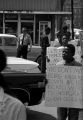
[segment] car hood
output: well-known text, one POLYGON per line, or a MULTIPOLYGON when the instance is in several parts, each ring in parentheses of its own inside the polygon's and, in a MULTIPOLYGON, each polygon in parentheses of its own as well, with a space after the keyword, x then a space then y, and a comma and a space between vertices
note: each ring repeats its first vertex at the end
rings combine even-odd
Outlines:
POLYGON ((7 68, 10 68, 11 70, 20 71, 27 72, 25 71, 29 71, 32 70, 30 71, 34 70, 33 71, 37 68, 38 70, 38 66, 39 64, 33 61, 20 58, 14 57, 7 57, 7 68))

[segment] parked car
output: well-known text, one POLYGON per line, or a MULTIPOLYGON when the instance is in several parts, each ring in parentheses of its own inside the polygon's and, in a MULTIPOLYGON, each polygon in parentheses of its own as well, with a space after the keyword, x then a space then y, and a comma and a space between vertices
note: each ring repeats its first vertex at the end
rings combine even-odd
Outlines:
MULTIPOLYGON (((0 49, 1 49, 6 53, 7 57, 7 67, 3 72, 4 78, 5 76, 5 81, 8 83, 9 89, 8 89, 5 91, 11 94, 15 93, 13 94, 20 99, 23 103, 28 102, 30 106, 31 105, 38 104, 41 100, 43 91, 45 90, 45 75, 41 73, 41 72, 38 67, 39 65, 39 64, 33 61, 15 57, 16 55, 16 49, 17 37, 15 35, 5 34, 0 34, 0 49), (11 91, 13 92, 10 92, 11 91)), ((34 59, 39 55, 35 53, 38 53, 38 51, 34 53, 34 49, 35 49, 34 47, 32 53, 35 57, 34 59)), ((30 56, 31 58, 31 54, 30 52, 30 56)))
MULTIPOLYGON (((0 34, 0 49, 4 50, 4 52, 5 52, 7 56, 16 56, 17 48, 16 50, 17 46, 17 37, 15 35, 7 34, 0 34)), ((37 57, 41 52, 41 48, 42 47, 38 46, 33 45, 31 50, 32 51, 28 52, 27 58, 30 60, 35 61, 35 60, 37 57)))
POLYGON ((14 95, 20 99, 23 103, 28 102, 29 105, 33 105, 38 104, 41 102, 43 92, 45 91, 45 75, 41 73, 41 72, 38 67, 39 64, 35 62, 29 60, 21 59, 23 58, 11 57, 7 57, 7 65, 6 69, 1 73, 4 75, 5 80, 9 87, 9 89, 5 90, 9 93, 14 93, 14 95), (11 91, 13 92, 10 92, 11 91))
POLYGON ((0 49, 1 49, 9 56, 16 56, 16 49, 17 37, 15 35, 7 34, 0 34, 0 49))

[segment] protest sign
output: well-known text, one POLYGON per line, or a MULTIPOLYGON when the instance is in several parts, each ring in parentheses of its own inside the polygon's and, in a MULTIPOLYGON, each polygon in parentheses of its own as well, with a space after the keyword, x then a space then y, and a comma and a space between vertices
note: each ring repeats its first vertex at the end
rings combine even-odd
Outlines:
POLYGON ((80 40, 81 52, 82 59, 81 60, 82 66, 83 64, 83 31, 81 31, 80 34, 80 40))
POLYGON ((47 50, 47 56, 49 59, 51 61, 46 63, 46 67, 47 67, 51 64, 55 64, 60 61, 62 60, 62 51, 63 47, 62 49, 58 49, 57 47, 48 47, 47 50))
POLYGON ((70 66, 56 66, 50 65, 47 70, 46 76, 48 80, 48 83, 46 87, 46 92, 45 99, 46 103, 45 101, 46 106, 55 107, 68 107, 79 108, 83 108, 83 69, 82 67, 70 66))
MULTIPOLYGON (((46 69, 50 64, 54 64, 52 65, 56 64, 56 63, 61 61, 62 59, 62 52, 64 47, 63 46, 59 47, 47 47, 47 56, 49 59, 51 61, 46 63, 46 69)), ((79 61, 80 63, 81 61, 81 47, 79 47, 75 46, 75 51, 76 49, 75 53, 75 57, 74 55, 75 60, 79 61)))

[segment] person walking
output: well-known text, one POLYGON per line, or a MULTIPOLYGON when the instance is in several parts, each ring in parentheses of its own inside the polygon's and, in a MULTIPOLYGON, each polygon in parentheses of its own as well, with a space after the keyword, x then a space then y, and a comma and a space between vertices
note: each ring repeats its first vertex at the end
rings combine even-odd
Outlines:
MULTIPOLYGON (((64 48, 62 54, 63 60, 57 63, 56 65, 60 65, 58 66, 62 65, 65 66, 63 65, 70 66, 82 66, 82 64, 78 62, 74 59, 75 51, 75 46, 71 44, 67 44, 64 48)), ((78 120, 79 114, 79 109, 77 108, 72 108, 60 107, 58 108, 57 109, 57 114, 58 120, 66 120, 67 116, 68 118, 68 120, 78 120)))
POLYGON ((1 50, 0 51, 0 120, 26 120, 27 118, 26 112, 26 108, 21 101, 11 95, 7 93, 7 89, 9 89, 7 84, 5 80, 4 79, 4 75, 3 77, 2 71, 6 68, 7 64, 6 56, 4 52, 1 50))
POLYGON ((32 42, 31 37, 27 32, 27 29, 26 28, 22 28, 22 33, 23 34, 19 35, 17 43, 17 57, 21 57, 25 59, 27 59, 27 53, 31 51, 32 46, 32 42), (29 47, 30 44, 30 49, 29 47))

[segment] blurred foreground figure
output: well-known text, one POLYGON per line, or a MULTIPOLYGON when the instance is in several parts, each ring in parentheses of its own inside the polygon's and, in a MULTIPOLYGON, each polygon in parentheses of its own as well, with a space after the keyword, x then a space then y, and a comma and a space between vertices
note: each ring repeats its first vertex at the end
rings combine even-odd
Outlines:
POLYGON ((16 98, 13 97, 5 92, 8 87, 4 79, 4 77, 1 72, 5 69, 6 65, 6 57, 5 53, 1 50, 0 51, 0 120, 26 120, 26 110, 25 106, 21 103, 21 101, 16 98))

